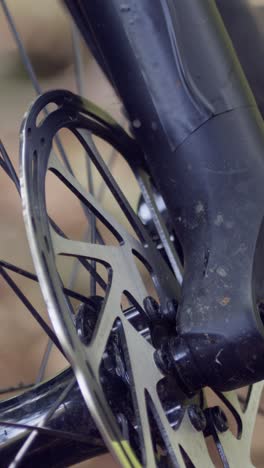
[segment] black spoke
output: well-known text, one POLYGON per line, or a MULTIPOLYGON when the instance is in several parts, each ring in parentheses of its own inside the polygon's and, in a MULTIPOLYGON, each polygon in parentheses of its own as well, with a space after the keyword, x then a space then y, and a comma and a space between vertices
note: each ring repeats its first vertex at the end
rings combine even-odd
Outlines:
MULTIPOLYGON (((111 171, 113 167, 116 160, 117 154, 117 150, 114 148, 113 147, 107 162, 107 166, 109 170, 110 171, 111 171)), ((99 202, 102 201, 106 185, 104 180, 103 179, 98 189, 97 195, 97 199, 99 202)))
POLYGON ((26 297, 20 289, 8 274, 2 266, 0 266, 0 274, 15 293, 24 305, 39 324, 52 341, 65 357, 66 357, 64 352, 55 334, 43 319, 31 303, 26 297))
POLYGON ((2 141, 0 139, 0 156, 1 154, 0 163, 1 167, 4 169, 7 174, 12 180, 13 181, 18 192, 20 195, 20 186, 18 177, 11 161, 6 150, 4 145, 2 141))
POLYGON ((81 54, 80 43, 80 38, 79 33, 74 23, 72 23, 72 41, 73 51, 74 63, 75 75, 76 89, 78 94, 80 95, 84 95, 83 76, 83 62, 81 54))
POLYGON ((140 240, 144 243, 145 239, 145 232, 142 225, 137 216, 131 207, 128 201, 122 192, 120 188, 111 174, 105 163, 99 154, 95 153, 88 143, 83 137, 79 130, 72 129, 73 132, 79 140, 82 145, 86 150, 90 157, 93 161, 97 169, 113 194, 120 207, 130 223, 135 232, 138 236, 140 240))
POLYGON ((87 436, 80 434, 67 431, 63 431, 41 426, 41 427, 37 426, 20 423, 15 423, 10 421, 0 420, 0 426, 6 426, 24 429, 31 431, 36 431, 41 434, 47 435, 53 437, 62 438, 70 440, 75 440, 79 442, 92 444, 91 443, 91 439, 87 440, 87 436))
MULTIPOLYGON (((37 96, 42 94, 42 90, 40 86, 36 75, 33 67, 24 46, 15 24, 13 19, 7 6, 5 0, 0 0, 2 5, 3 10, 5 15, 10 29, 16 44, 21 57, 23 63, 30 79, 32 83, 34 89, 37 96)), ((55 136, 55 141, 62 158, 67 168, 70 170, 71 168, 66 154, 60 139, 59 136, 55 136)), ((47 115, 49 114, 46 108, 42 111, 47 115)))
MULTIPOLYGON (((72 32, 72 38, 74 58, 75 73, 76 85, 77 91, 79 95, 84 95, 83 65, 82 54, 81 56, 80 38, 79 33, 75 25, 73 23, 72 32)), ((96 218, 92 212, 90 212, 89 217, 89 226, 87 232, 89 241, 92 243, 96 243, 96 218)), ((85 153, 85 157, 86 167, 87 176, 88 188, 91 194, 94 195, 94 186, 92 172, 91 162, 89 157, 87 153, 85 153)), ((90 280, 90 292, 91 296, 96 296, 96 283, 95 279, 93 275, 91 275, 90 280)), ((86 132, 85 137, 96 152, 96 148, 93 142, 92 137, 90 133, 86 132)), ((96 272, 96 263, 93 259, 90 263, 96 272)))
MULTIPOLYGON (((0 141, 0 152, 3 158, 4 159, 0 158, 0 166, 4 169, 7 174, 14 182, 20 196, 20 186, 18 177, 9 157, 5 148, 1 140, 0 141)), ((77 259, 91 275, 93 277, 94 281, 98 283, 103 290, 106 290, 107 286, 102 277, 96 272, 95 262, 90 262, 82 258, 77 258, 77 259)), ((83 302, 89 302, 88 298, 68 289, 69 288, 64 288, 64 292, 70 297, 81 300, 83 302)), ((20 268, 14 267, 13 271, 23 275, 33 280, 38 281, 36 276, 20 268)), ((64 237, 66 237, 62 230, 58 227, 54 221, 50 219, 51 224, 55 231, 64 237)), ((100 243, 104 243, 102 238, 98 230, 94 232, 95 238, 94 243, 97 238, 100 243)), ((12 269, 12 266, 6 262, 2 262, 2 264, 5 263, 5 267, 12 269)), ((96 224, 95 227, 96 230, 96 224)))
MULTIPOLYGON (((30 79, 32 83, 34 89, 37 96, 42 94, 42 90, 40 86, 36 75, 30 60, 24 46, 20 36, 18 32, 14 21, 6 4, 5 0, 0 0, 5 15, 10 29, 18 49, 23 63, 30 79)), ((59 136, 56 134, 54 139, 60 154, 67 169, 73 174, 73 172, 67 156, 59 136)), ((83 207, 86 216, 89 221, 89 210, 85 207, 83 207)), ((44 115, 48 115, 48 111, 46 107, 43 109, 44 115)))
MULTIPOLYGON (((36 282, 38 282, 38 277, 34 274, 24 269, 23 269, 3 260, 0 260, 0 266, 16 273, 23 276, 36 282)), ((92 301, 87 297, 71 289, 63 287, 63 291, 67 296, 89 305, 93 305, 92 301)), ((104 288, 104 284, 102 282, 103 286, 104 288)))

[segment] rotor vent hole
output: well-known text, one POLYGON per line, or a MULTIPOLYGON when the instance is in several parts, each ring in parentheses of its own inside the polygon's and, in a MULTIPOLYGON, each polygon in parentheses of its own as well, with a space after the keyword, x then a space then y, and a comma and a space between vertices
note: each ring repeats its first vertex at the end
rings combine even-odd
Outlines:
POLYGON ((152 271, 152 270, 146 259, 141 256, 138 252, 134 251, 133 252, 133 256, 135 264, 137 271, 145 288, 146 293, 146 297, 151 296, 159 305, 159 298, 157 292, 157 282, 156 277, 152 271))
MULTIPOLYGON (((68 239, 84 242, 92 244, 120 245, 120 239, 111 230, 111 226, 106 224, 108 222, 98 218, 97 214, 93 213, 89 205, 84 203, 85 201, 77 191, 77 193, 72 190, 58 176, 49 170, 46 175, 45 188, 45 197, 47 213, 52 220, 59 228, 68 239)), ((86 251, 92 255, 92 247, 86 251)))
POLYGON ((189 456, 186 451, 185 451, 181 445, 179 446, 180 448, 181 454, 186 468, 195 468, 195 466, 192 462, 189 456))
MULTIPOLYGON (((262 437, 263 431, 264 407, 264 389, 262 392, 258 409, 256 417, 253 431, 252 435, 252 439, 250 455, 251 456, 252 466, 259 468, 263 467, 263 441, 262 437)), ((253 392, 255 391, 253 386, 252 397, 254 398, 253 392)), ((258 383, 254 385, 259 385, 258 383)))
POLYGON ((39 113, 36 120, 36 126, 39 127, 42 125, 48 114, 50 114, 59 108, 59 107, 56 103, 50 102, 52 103, 47 104, 39 113))
POLYGON ((91 310, 89 308, 89 315, 85 309, 84 314, 84 321, 91 316, 91 322, 89 326, 91 330, 88 334, 92 336, 103 305, 103 300, 107 301, 108 290, 110 289, 111 277, 111 273, 108 267, 97 262, 93 262, 88 259, 62 255, 60 255, 55 258, 56 263, 56 267, 66 295, 68 300, 71 304, 72 309, 75 315, 83 304, 91 306, 91 310), (94 309, 94 314, 90 313, 94 309))
POLYGON ((248 386, 236 390, 237 395, 240 406, 243 413, 246 411, 250 399, 251 393, 253 387, 252 385, 248 385, 248 386))
POLYGON ((150 341, 150 333, 149 324, 144 311, 141 306, 139 306, 134 298, 126 291, 124 291, 121 298, 121 309, 124 315, 129 322, 136 330, 142 337, 150 341))
POLYGON ((133 172, 125 159, 115 148, 105 141, 93 135, 93 141, 97 149, 97 155, 94 161, 94 177, 97 196, 104 209, 112 215, 118 223, 130 233, 133 237, 138 238, 133 220, 137 212, 137 205, 140 192, 139 185, 133 172), (128 210, 131 215, 128 215, 128 210))
POLYGON ((216 443, 213 437, 214 436, 208 436, 205 440, 208 452, 209 455, 213 463, 213 466, 216 468, 225 468, 224 462, 223 461, 218 451, 216 443))
MULTIPOLYGON (((101 209, 101 215, 98 215, 98 219, 103 223, 120 243, 122 240, 120 226, 126 229, 133 237, 138 238, 127 216, 129 209, 134 216, 134 207, 136 206, 139 190, 135 177, 124 158, 109 144, 85 130, 76 128, 76 134, 66 128, 63 128, 57 133, 64 148, 67 148, 67 155, 71 168, 78 183, 82 189, 90 194, 90 200, 94 199, 101 209)), ((57 155, 63 165, 66 165, 62 157, 56 147, 56 142, 54 139, 54 146, 57 155)))
MULTIPOLYGON (((119 226, 115 227, 115 220, 119 218, 113 217, 114 211, 114 205, 108 192, 103 191, 103 197, 107 194, 107 206, 105 206, 102 199, 101 184, 101 177, 97 169, 86 152, 84 147, 70 130, 63 128, 57 134, 63 147, 67 149, 67 163, 56 147, 56 140, 53 141, 57 156, 62 166, 58 171, 51 169, 50 173, 56 175, 57 179, 54 179, 50 194, 57 193, 57 205, 63 206, 60 215, 72 225, 71 231, 68 236, 76 240, 83 240, 84 235, 89 242, 110 245, 118 245, 122 242, 122 238, 119 226), (65 176, 69 177, 69 173, 73 176, 73 180, 68 181, 65 176), (68 216, 65 215, 68 210, 68 216)), ((55 201, 52 205, 50 202, 50 209, 54 211, 56 207, 55 201)), ((52 181, 52 176, 48 173, 46 179, 52 181)), ((88 138, 89 142, 91 138, 87 132, 88 138)))
POLYGON ((227 420, 227 427, 237 439, 240 439, 242 434, 242 423, 241 418, 239 414, 230 402, 225 398, 224 394, 212 391, 209 387, 205 387, 204 394, 208 408, 213 408, 218 407, 222 411, 224 416, 227 420))
POLYGON ((129 443, 133 450, 135 455, 142 465, 143 459, 142 453, 143 447, 139 429, 140 425, 138 418, 139 413, 136 400, 132 395, 133 381, 130 364, 129 355, 133 350, 127 349, 121 321, 118 317, 114 322, 104 350, 99 370, 99 375, 105 398, 122 434, 122 438, 129 443))
POLYGON ((180 392, 177 384, 172 377, 165 377, 157 383, 157 393, 159 397, 162 407, 169 423, 173 430, 177 431, 181 425, 184 415, 183 403, 186 397, 180 392))
POLYGON ((47 213, 68 239, 82 241, 90 226, 89 217, 86 213, 86 208, 80 201, 76 195, 60 180, 58 176, 49 171, 46 173, 45 188, 45 197, 47 213))
POLYGON ((175 460, 172 460, 167 446, 161 432, 158 421, 159 421, 159 418, 157 410, 147 390, 145 390, 146 405, 147 409, 148 421, 150 429, 152 443, 156 464, 158 466, 170 467, 171 466, 178 466, 178 464, 175 464, 175 460))

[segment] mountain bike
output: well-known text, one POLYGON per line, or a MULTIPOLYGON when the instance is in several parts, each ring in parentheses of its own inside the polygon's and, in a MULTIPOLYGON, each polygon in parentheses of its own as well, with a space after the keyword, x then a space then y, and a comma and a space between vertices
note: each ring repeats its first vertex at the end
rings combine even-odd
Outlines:
MULTIPOLYGON (((14 183, 21 200, 27 236, 36 274, 10 262, 0 261, 1 275, 46 333, 49 339, 43 366, 52 346, 56 347, 68 363, 66 369, 51 379, 32 385, 11 399, 4 399, 0 405, 1 443, 0 466, 67 466, 110 451, 122 467, 170 467, 251 466, 251 440, 262 392, 264 339, 263 328, 263 180, 264 176, 262 98, 258 53, 254 50, 255 62, 245 51, 240 29, 235 30, 230 9, 247 20, 248 30, 257 35, 250 8, 245 2, 204 0, 154 0, 64 1, 65 5, 88 46, 122 102, 124 118, 122 126, 99 107, 82 97, 80 79, 78 95, 66 90, 53 90, 42 93, 5 1, 0 2, 38 96, 25 115, 21 129, 19 179, 5 146, 1 143, 1 167, 14 183), (110 146, 130 171, 123 182, 124 189, 135 183, 139 194, 138 204, 132 207, 116 179, 112 168, 99 149, 110 146), (10 271, 39 282, 51 323, 39 313, 12 278, 10 271), (62 218, 54 213, 49 180, 59 189, 63 218, 72 218, 78 209, 83 217, 84 234, 77 226, 65 227, 62 218), (122 214, 115 217, 102 204, 94 188, 94 176, 106 187, 109 206, 116 205, 122 214), (64 274, 69 261, 72 269, 83 272, 81 284, 64 274), (74 159, 83 160, 85 170, 74 170, 74 159), (74 156, 68 157, 69 138, 74 140, 74 156), (226 26, 236 46, 234 50, 226 26)), ((77 54, 76 71, 81 66, 77 54)))

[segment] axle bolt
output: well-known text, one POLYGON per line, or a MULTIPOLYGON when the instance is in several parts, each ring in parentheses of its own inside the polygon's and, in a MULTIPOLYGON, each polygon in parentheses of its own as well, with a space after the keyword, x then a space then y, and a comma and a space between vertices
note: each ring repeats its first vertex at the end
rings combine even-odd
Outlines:
POLYGON ((218 431, 222 433, 227 431, 229 427, 228 420, 224 412, 221 407, 217 406, 211 408, 211 412, 212 418, 214 425, 217 430, 218 431))
POLYGON ((188 413, 191 423, 196 430, 200 432, 205 430, 207 423, 205 415, 202 409, 197 405, 191 404, 188 408, 188 413))

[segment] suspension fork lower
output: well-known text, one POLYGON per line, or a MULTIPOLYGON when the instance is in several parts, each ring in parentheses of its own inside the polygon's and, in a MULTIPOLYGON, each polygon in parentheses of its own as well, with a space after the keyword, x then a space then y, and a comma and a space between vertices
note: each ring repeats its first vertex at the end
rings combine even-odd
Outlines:
POLYGON ((264 332, 259 308, 264 295, 264 285, 261 261, 264 251, 263 202, 264 198, 263 123, 253 96, 236 56, 214 0, 125 0, 116 0, 87 2, 66 0, 67 5, 87 42, 91 44, 97 59, 120 95, 134 130, 135 137, 143 150, 149 170, 167 205, 184 253, 184 277, 181 300, 178 308, 175 338, 168 345, 167 352, 185 387, 192 391, 207 385, 219 390, 231 390, 263 379, 264 332))

